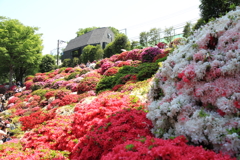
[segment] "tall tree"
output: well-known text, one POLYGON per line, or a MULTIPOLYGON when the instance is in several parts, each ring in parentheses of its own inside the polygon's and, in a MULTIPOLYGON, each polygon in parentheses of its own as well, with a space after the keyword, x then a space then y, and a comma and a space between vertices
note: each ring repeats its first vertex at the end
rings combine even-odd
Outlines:
POLYGON ((153 45, 157 44, 160 39, 160 33, 161 29, 159 28, 154 28, 150 29, 149 33, 150 37, 149 42, 152 46, 153 45))
POLYGON ((42 44, 41 35, 35 32, 39 29, 35 27, 25 26, 17 20, 13 19, 4 19, 0 20, 0 67, 4 66, 9 68, 9 82, 11 86, 12 84, 13 76, 15 73, 16 77, 17 82, 18 81, 22 81, 23 77, 29 72, 33 71, 33 70, 38 68, 40 62, 39 59, 41 58, 42 44))
POLYGON ((143 46, 148 46, 149 40, 150 40, 150 36, 149 32, 141 32, 140 35, 140 39, 139 37, 140 41, 140 44, 143 46))
POLYGON ((206 22, 208 22, 210 19, 215 18, 213 19, 220 17, 224 15, 228 12, 233 9, 238 5, 240 5, 240 1, 238 0, 201 0, 201 3, 199 7, 200 9, 201 14, 201 18, 206 22))
POLYGON ((191 35, 191 23, 189 22, 188 21, 184 27, 183 32, 183 37, 187 38, 188 37, 191 35))
POLYGON ((165 28, 164 33, 165 38, 164 36, 164 39, 168 42, 166 43, 170 43, 172 40, 174 36, 173 30, 174 31, 173 27, 168 27, 170 28, 165 28))
POLYGON ((54 57, 52 55, 48 54, 47 54, 43 56, 39 67, 40 71, 40 72, 45 73, 43 72, 48 72, 56 68, 55 62, 56 62, 54 57))

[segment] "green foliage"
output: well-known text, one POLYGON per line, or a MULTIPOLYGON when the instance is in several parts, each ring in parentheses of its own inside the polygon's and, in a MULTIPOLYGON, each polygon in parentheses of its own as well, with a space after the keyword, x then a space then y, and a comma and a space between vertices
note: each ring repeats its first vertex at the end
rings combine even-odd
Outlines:
POLYGON ((72 73, 68 76, 64 78, 64 79, 68 81, 68 80, 76 78, 76 75, 80 74, 79 73, 79 72, 74 72, 72 73))
POLYGON ((100 45, 97 46, 99 46, 96 51, 94 58, 94 60, 98 60, 102 59, 104 54, 104 50, 102 49, 100 45))
POLYGON ((99 58, 99 59, 101 58, 103 53, 102 52, 101 46, 99 45, 96 46, 90 45, 87 46, 83 48, 83 53, 81 55, 81 62, 83 63, 87 63, 89 61, 91 62, 97 59, 94 58, 99 58), (97 53, 98 51, 98 55, 97 53))
POLYGON ((107 45, 104 50, 103 58, 111 57, 111 56, 115 54, 113 48, 113 42, 112 42, 108 44, 107 45))
POLYGON ((150 34, 150 38, 149 42, 152 46, 153 45, 157 44, 159 39, 160 39, 160 33, 161 29, 159 28, 152 28, 151 30, 150 28, 149 36, 150 34))
POLYGON ((132 41, 131 44, 131 50, 135 49, 138 45, 140 43, 137 41, 132 41))
POLYGON ((41 97, 41 99, 45 98, 44 94, 45 95, 48 91, 49 93, 49 89, 39 89, 34 91, 33 90, 32 95, 37 95, 41 97))
POLYGON ((43 49, 41 37, 41 34, 37 34, 36 31, 39 29, 35 27, 25 26, 17 20, 13 19, 4 19, 0 21, 0 67, 3 66, 9 68, 9 81, 11 86, 12 84, 13 75, 15 74, 17 79, 21 81, 25 75, 26 76, 29 72, 36 72, 38 68, 40 63, 41 53, 42 49, 43 49))
POLYGON ((199 6, 201 17, 205 22, 209 22, 210 19, 214 18, 218 18, 224 15, 231 10, 235 9, 235 5, 236 6, 240 5, 240 1, 238 0, 199 0, 201 1, 201 5, 199 6))
POLYGON ((141 32, 140 35, 140 44, 145 47, 148 46, 148 43, 150 39, 150 35, 149 32, 141 32))
POLYGON ((173 27, 168 27, 170 28, 165 28, 164 33, 165 38, 164 36, 164 39, 168 42, 166 43, 170 43, 172 41, 173 37, 173 31, 174 31, 173 27))
POLYGON ((110 26, 109 28, 110 28, 113 33, 114 33, 115 37, 119 35, 117 34, 120 34, 119 30, 115 28, 110 26))
POLYGON ((184 27, 183 33, 183 37, 187 38, 188 37, 191 35, 191 23, 189 22, 188 21, 184 27))
POLYGON ((199 19, 198 19, 197 23, 194 25, 193 30, 197 30, 198 29, 202 26, 206 24, 206 22, 201 18, 199 19))
POLYGON ((77 37, 82 35, 95 29, 100 28, 98 27, 92 26, 94 27, 83 28, 85 29, 82 28, 78 28, 80 29, 76 32, 77 36, 77 37))
POLYGON ((69 57, 68 59, 64 59, 62 64, 61 67, 71 67, 71 59, 69 57))
POLYGON ((158 63, 143 63, 141 64, 137 67, 139 71, 137 77, 138 80, 141 81, 145 80, 152 77, 156 72, 158 69, 159 68, 158 63))
POLYGON ((40 85, 32 85, 31 88, 32 92, 33 91, 41 89, 41 86, 40 85))
POLYGON ((114 42, 113 40, 113 44, 112 46, 113 52, 114 54, 118 54, 122 52, 121 49, 124 49, 129 50, 130 48, 130 42, 128 40, 127 36, 124 34, 120 34, 116 36, 114 42))
POLYGON ((55 64, 55 60, 53 56, 49 54, 45 55, 42 57, 42 58, 39 68, 40 68, 40 72, 44 73, 47 72, 48 72, 56 68, 55 64))
POLYGON ((101 91, 108 89, 111 89, 115 84, 115 76, 107 76, 103 78, 102 78, 98 84, 97 83, 96 92, 99 93, 101 91))
POLYGON ((157 62, 154 62, 158 64, 160 62, 162 62, 166 60, 167 59, 167 55, 166 57, 161 58, 155 61, 157 62))
POLYGON ((120 68, 118 72, 120 74, 131 74, 138 73, 138 68, 130 66, 124 66, 120 68))
POLYGON ((74 67, 78 65, 79 63, 79 58, 78 57, 74 57, 72 61, 72 66, 70 67, 74 67))

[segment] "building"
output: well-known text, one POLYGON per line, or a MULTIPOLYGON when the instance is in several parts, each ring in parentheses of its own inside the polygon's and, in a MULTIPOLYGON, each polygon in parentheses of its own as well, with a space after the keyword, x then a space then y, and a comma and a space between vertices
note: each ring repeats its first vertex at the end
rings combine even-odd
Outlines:
POLYGON ((111 29, 107 27, 102 27, 104 28, 98 28, 89 32, 86 33, 71 40, 67 45, 63 52, 63 54, 61 58, 62 62, 65 59, 72 59, 75 57, 79 57, 82 53, 83 48, 88 45, 98 45, 102 46, 103 50, 106 46, 106 45, 114 40, 114 34, 111 30, 111 29))

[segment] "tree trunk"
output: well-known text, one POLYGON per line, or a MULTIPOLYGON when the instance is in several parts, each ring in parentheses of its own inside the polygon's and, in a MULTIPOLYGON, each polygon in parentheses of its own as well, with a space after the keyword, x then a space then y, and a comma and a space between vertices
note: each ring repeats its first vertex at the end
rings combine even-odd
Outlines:
POLYGON ((9 86, 10 88, 13 84, 12 82, 13 76, 13 72, 14 74, 13 69, 13 67, 11 65, 9 73, 9 86))

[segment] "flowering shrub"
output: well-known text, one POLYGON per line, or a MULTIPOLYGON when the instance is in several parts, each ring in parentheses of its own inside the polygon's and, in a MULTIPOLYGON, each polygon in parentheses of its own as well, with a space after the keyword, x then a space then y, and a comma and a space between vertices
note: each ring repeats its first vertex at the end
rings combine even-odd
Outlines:
POLYGON ((240 145, 239 130, 240 126, 239 109, 238 105, 240 101, 240 90, 239 86, 240 78, 240 36, 239 32, 240 22, 240 7, 238 10, 229 12, 227 15, 212 22, 205 26, 200 30, 198 30, 188 39, 189 43, 178 47, 162 64, 155 76, 152 82, 152 87, 149 93, 150 106, 148 106, 149 110, 147 117, 152 120, 154 127, 152 131, 156 136, 166 138, 184 135, 195 145, 212 146, 215 151, 220 151, 235 156, 240 154, 240 145))
POLYGON ((163 42, 160 42, 157 44, 158 48, 163 49, 165 48, 167 44, 163 42))
POLYGON ((150 129, 152 126, 151 122, 146 117, 146 112, 140 111, 133 109, 128 110, 122 110, 118 111, 112 115, 108 118, 103 120, 101 123, 91 126, 90 130, 79 142, 74 148, 73 153, 72 151, 71 159, 100 159, 104 155, 111 151, 114 146, 121 144, 128 140, 133 140, 138 137, 138 138, 142 137, 151 136, 150 129))
POLYGON ((79 138, 83 136, 90 129, 91 125, 96 124, 94 123, 99 123, 103 120, 102 119, 116 111, 126 108, 132 108, 141 106, 141 103, 136 97, 114 92, 106 92, 101 94, 96 98, 89 104, 86 104, 78 103, 75 108, 74 121, 73 125, 72 123, 73 129, 73 133, 79 138))
POLYGON ((36 126, 35 127, 34 129, 26 133, 25 134, 21 140, 24 149, 32 148, 35 149, 40 149, 44 147, 44 149, 49 149, 66 151, 71 151, 76 143, 75 144, 76 137, 72 134, 71 129, 72 131, 71 124, 72 120, 73 122, 73 117, 71 116, 56 116, 56 117, 41 124, 36 126))
POLYGON ((35 150, 28 148, 27 150, 23 150, 19 140, 15 139, 8 142, 4 143, 4 145, 1 145, 0 158, 0 159, 13 160, 20 159, 18 160, 23 160, 30 159, 30 158, 34 160, 39 159, 55 159, 68 160, 68 156, 69 152, 63 151, 59 151, 46 149, 40 148, 42 149, 33 149, 35 150))
POLYGON ((120 67, 113 67, 109 68, 109 69, 105 71, 103 75, 108 76, 112 76, 116 74, 118 72, 119 68, 120 67))
POLYGON ((113 62, 117 61, 120 54, 114 54, 116 55, 113 55, 108 59, 113 62))
POLYGON ((29 129, 32 129, 35 125, 43 123, 43 122, 54 118, 56 114, 55 115, 55 110, 52 110, 48 112, 40 111, 33 113, 32 114, 28 116, 24 116, 19 119, 20 123, 21 121, 22 126, 22 130, 25 131, 29 129))
POLYGON ((133 60, 137 60, 141 61, 141 56, 142 50, 140 49, 134 49, 130 51, 129 51, 127 55, 126 56, 126 60, 128 60, 129 59, 135 61, 133 60))
POLYGON ((31 80, 33 80, 34 76, 27 76, 24 81, 25 82, 31 80))
POLYGON ((128 51, 126 51, 121 53, 120 53, 117 58, 117 61, 126 61, 127 59, 128 51))
POLYGON ((101 66, 102 72, 101 74, 104 74, 105 71, 110 68, 114 66, 113 62, 109 61, 105 61, 101 66))
POLYGON ((78 88, 78 94, 84 93, 84 92, 92 90, 96 90, 97 83, 99 82, 99 78, 93 77, 87 77, 85 78, 79 83, 78 88))
POLYGON ((131 65, 131 61, 120 61, 117 63, 117 67, 120 67, 128 65, 129 67, 131 65))
POLYGON ((157 56, 157 55, 162 53, 162 50, 158 49, 160 48, 150 47, 146 47, 148 48, 144 48, 141 54, 141 58, 142 62, 152 62, 155 56, 157 56))
POLYGON ((168 54, 162 53, 163 54, 158 54, 158 55, 154 57, 153 62, 156 62, 157 60, 168 56, 168 54))
POLYGON ((213 159, 222 160, 233 160, 232 158, 226 155, 220 154, 216 154, 215 152, 207 150, 201 147, 188 146, 186 143, 187 141, 185 137, 181 136, 178 137, 172 140, 164 140, 147 136, 148 137, 144 137, 133 140, 129 140, 122 144, 120 144, 114 147, 111 152, 110 151, 107 155, 103 155, 101 159, 103 160, 107 160, 111 159, 114 160, 121 159, 142 160, 163 159, 176 160, 185 159, 189 159, 191 156, 191 159, 208 159, 215 160, 213 159))

